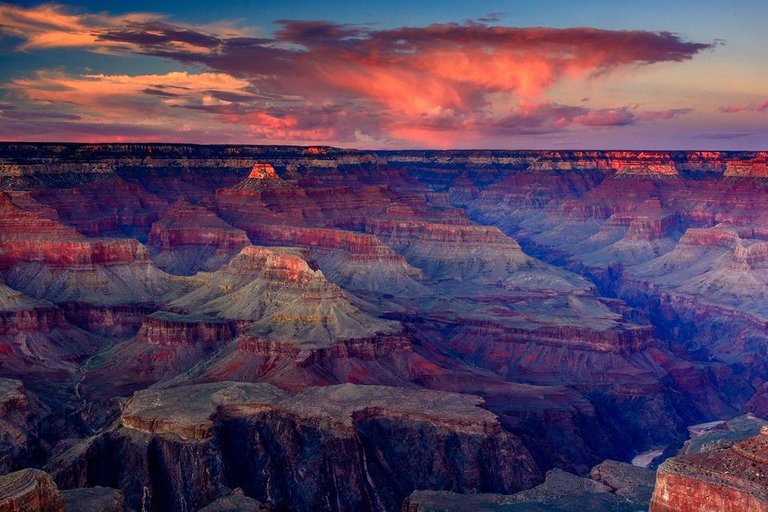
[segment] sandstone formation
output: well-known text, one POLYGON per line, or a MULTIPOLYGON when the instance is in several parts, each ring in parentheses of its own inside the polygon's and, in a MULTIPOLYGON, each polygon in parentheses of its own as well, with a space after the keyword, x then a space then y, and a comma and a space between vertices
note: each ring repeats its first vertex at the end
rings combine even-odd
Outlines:
POLYGON ((0 511, 5 512, 29 511, 42 512, 65 512, 65 507, 56 485, 48 474, 42 471, 33 469, 26 469, 0 476, 0 511))
POLYGON ((436 485, 468 492, 510 492, 529 486, 536 477, 536 463, 517 437, 503 430, 496 415, 482 408, 483 400, 475 396, 422 390, 346 384, 311 388, 299 393, 289 393, 269 384, 220 383, 141 391, 130 400, 117 425, 60 455, 49 465, 62 488, 90 485, 117 485, 125 491, 128 505, 137 508, 148 499, 156 509, 196 509, 210 502, 223 487, 241 487, 249 497, 291 510, 360 508, 370 510, 394 510, 412 489, 436 485), (107 464, 116 458, 132 461, 130 466, 107 464), (415 440, 413 444, 392 443, 402 435, 415 440), (394 467, 398 468, 397 481, 392 481, 394 467), (259 474, 265 477, 253 480, 252 474, 259 474), (423 452, 421 446, 433 447, 423 452))
POLYGON ((721 510, 727 512, 734 511, 768 511, 768 441, 768 427, 763 427, 760 434, 737 443, 727 448, 699 453, 682 455, 669 459, 659 467, 651 508, 651 512, 668 511, 690 511, 721 510))
POLYGON ((159 220, 153 224, 149 234, 148 244, 152 247, 151 256, 156 265, 167 272, 174 274, 191 275, 200 270, 213 271, 229 261, 244 245, 249 245, 249 240, 245 232, 229 225, 209 210, 201 206, 194 206, 183 200, 179 200, 170 206, 159 220))

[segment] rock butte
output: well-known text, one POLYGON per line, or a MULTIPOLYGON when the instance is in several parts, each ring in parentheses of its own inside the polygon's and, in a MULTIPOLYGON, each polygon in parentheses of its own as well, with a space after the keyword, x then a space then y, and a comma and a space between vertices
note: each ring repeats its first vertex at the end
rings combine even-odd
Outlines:
MULTIPOLYGON (((571 151, 359 151, 323 147, 1 143, 0 152, 0 471, 10 474, 25 467, 43 467, 52 476, 66 501, 155 511, 270 507, 288 510, 399 510, 407 500, 409 507, 476 507, 644 508, 650 501, 648 473, 621 465, 641 453, 684 444, 689 426, 749 413, 768 415, 768 369, 764 356, 768 333, 768 152, 571 151)), ((716 475, 718 488, 745 507, 750 499, 764 506, 747 469, 738 479, 717 463, 740 464, 762 450, 755 440, 732 446, 736 419, 709 434, 722 436, 704 444, 728 449, 716 456, 694 452, 704 438, 692 439, 659 473, 673 500, 691 493, 672 492, 677 484, 714 488, 701 474, 716 475)))

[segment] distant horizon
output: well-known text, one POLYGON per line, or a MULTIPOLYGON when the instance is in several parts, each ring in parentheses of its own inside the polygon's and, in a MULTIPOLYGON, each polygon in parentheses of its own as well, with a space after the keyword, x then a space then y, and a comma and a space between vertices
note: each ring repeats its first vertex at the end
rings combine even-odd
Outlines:
POLYGON ((257 147, 320 148, 365 152, 419 152, 423 151, 438 152, 470 151, 487 152, 514 152, 573 151, 618 152, 679 152, 688 153, 705 152, 728 153, 768 153, 768 147, 764 149, 715 149, 689 148, 685 149, 633 148, 605 148, 587 147, 559 148, 551 147, 533 148, 529 147, 509 148, 491 147, 453 148, 416 147, 397 149, 387 148, 347 147, 324 144, 299 144, 269 143, 238 143, 143 141, 98 141, 84 142, 72 141, 0 140, 0 145, 24 144, 37 145, 146 145, 150 146, 155 145, 186 146, 257 147))
POLYGON ((682 0, 673 4, 658 0, 609 3, 588 0, 578 5, 562 0, 548 2, 487 0, 469 4, 439 1, 341 4, 325 0, 212 2, 208 0, 114 2, 69 0, 54 4, 31 0, 0 2, 0 138, 44 141, 69 140, 76 142, 145 140, 154 142, 321 145, 399 150, 422 148, 638 148, 722 150, 765 150, 768 146, 768 67, 764 63, 768 41, 768 3, 763 0, 682 0))

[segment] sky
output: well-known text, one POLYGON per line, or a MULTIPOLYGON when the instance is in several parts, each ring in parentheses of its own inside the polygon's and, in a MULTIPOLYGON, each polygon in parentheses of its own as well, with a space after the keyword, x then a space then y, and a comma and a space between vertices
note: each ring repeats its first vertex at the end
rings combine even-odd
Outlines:
POLYGON ((186 0, 113 2, 86 0, 56 3, 24 2, 0 3, 0 141, 161 142, 328 145, 369 149, 454 148, 528 149, 665 149, 768 150, 768 0, 669 0, 407 1, 218 1, 186 0))

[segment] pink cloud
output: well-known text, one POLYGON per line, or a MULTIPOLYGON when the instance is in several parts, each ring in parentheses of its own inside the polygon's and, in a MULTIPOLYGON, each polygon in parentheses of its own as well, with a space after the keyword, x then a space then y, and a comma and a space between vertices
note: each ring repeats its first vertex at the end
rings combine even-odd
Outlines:
POLYGON ((239 126, 255 140, 353 142, 357 140, 400 141, 441 146, 474 139, 492 129, 500 133, 544 133, 574 129, 589 129, 671 119, 690 110, 642 111, 629 107, 597 110, 557 105, 548 95, 562 80, 599 81, 620 68, 630 72, 639 66, 688 60, 712 45, 685 41, 668 32, 602 30, 591 28, 527 28, 494 26, 496 15, 484 21, 382 30, 316 21, 279 21, 281 28, 270 38, 253 37, 252 30, 223 25, 205 26, 172 23, 162 16, 140 12, 121 16, 74 14, 58 4, 26 8, 0 4, 0 31, 21 40, 20 51, 60 47, 77 47, 96 52, 139 54, 167 58, 182 66, 203 66, 207 71, 130 76, 94 74, 76 76, 44 71, 28 78, 17 78, 4 85, 31 113, 44 105, 77 118, 70 122, 151 125, 179 132, 190 129, 205 114, 210 133, 227 133, 239 126))
POLYGON ((751 112, 764 112, 768 111, 768 101, 760 103, 752 103, 744 105, 736 105, 726 106, 720 107, 719 111, 726 113, 751 112))

